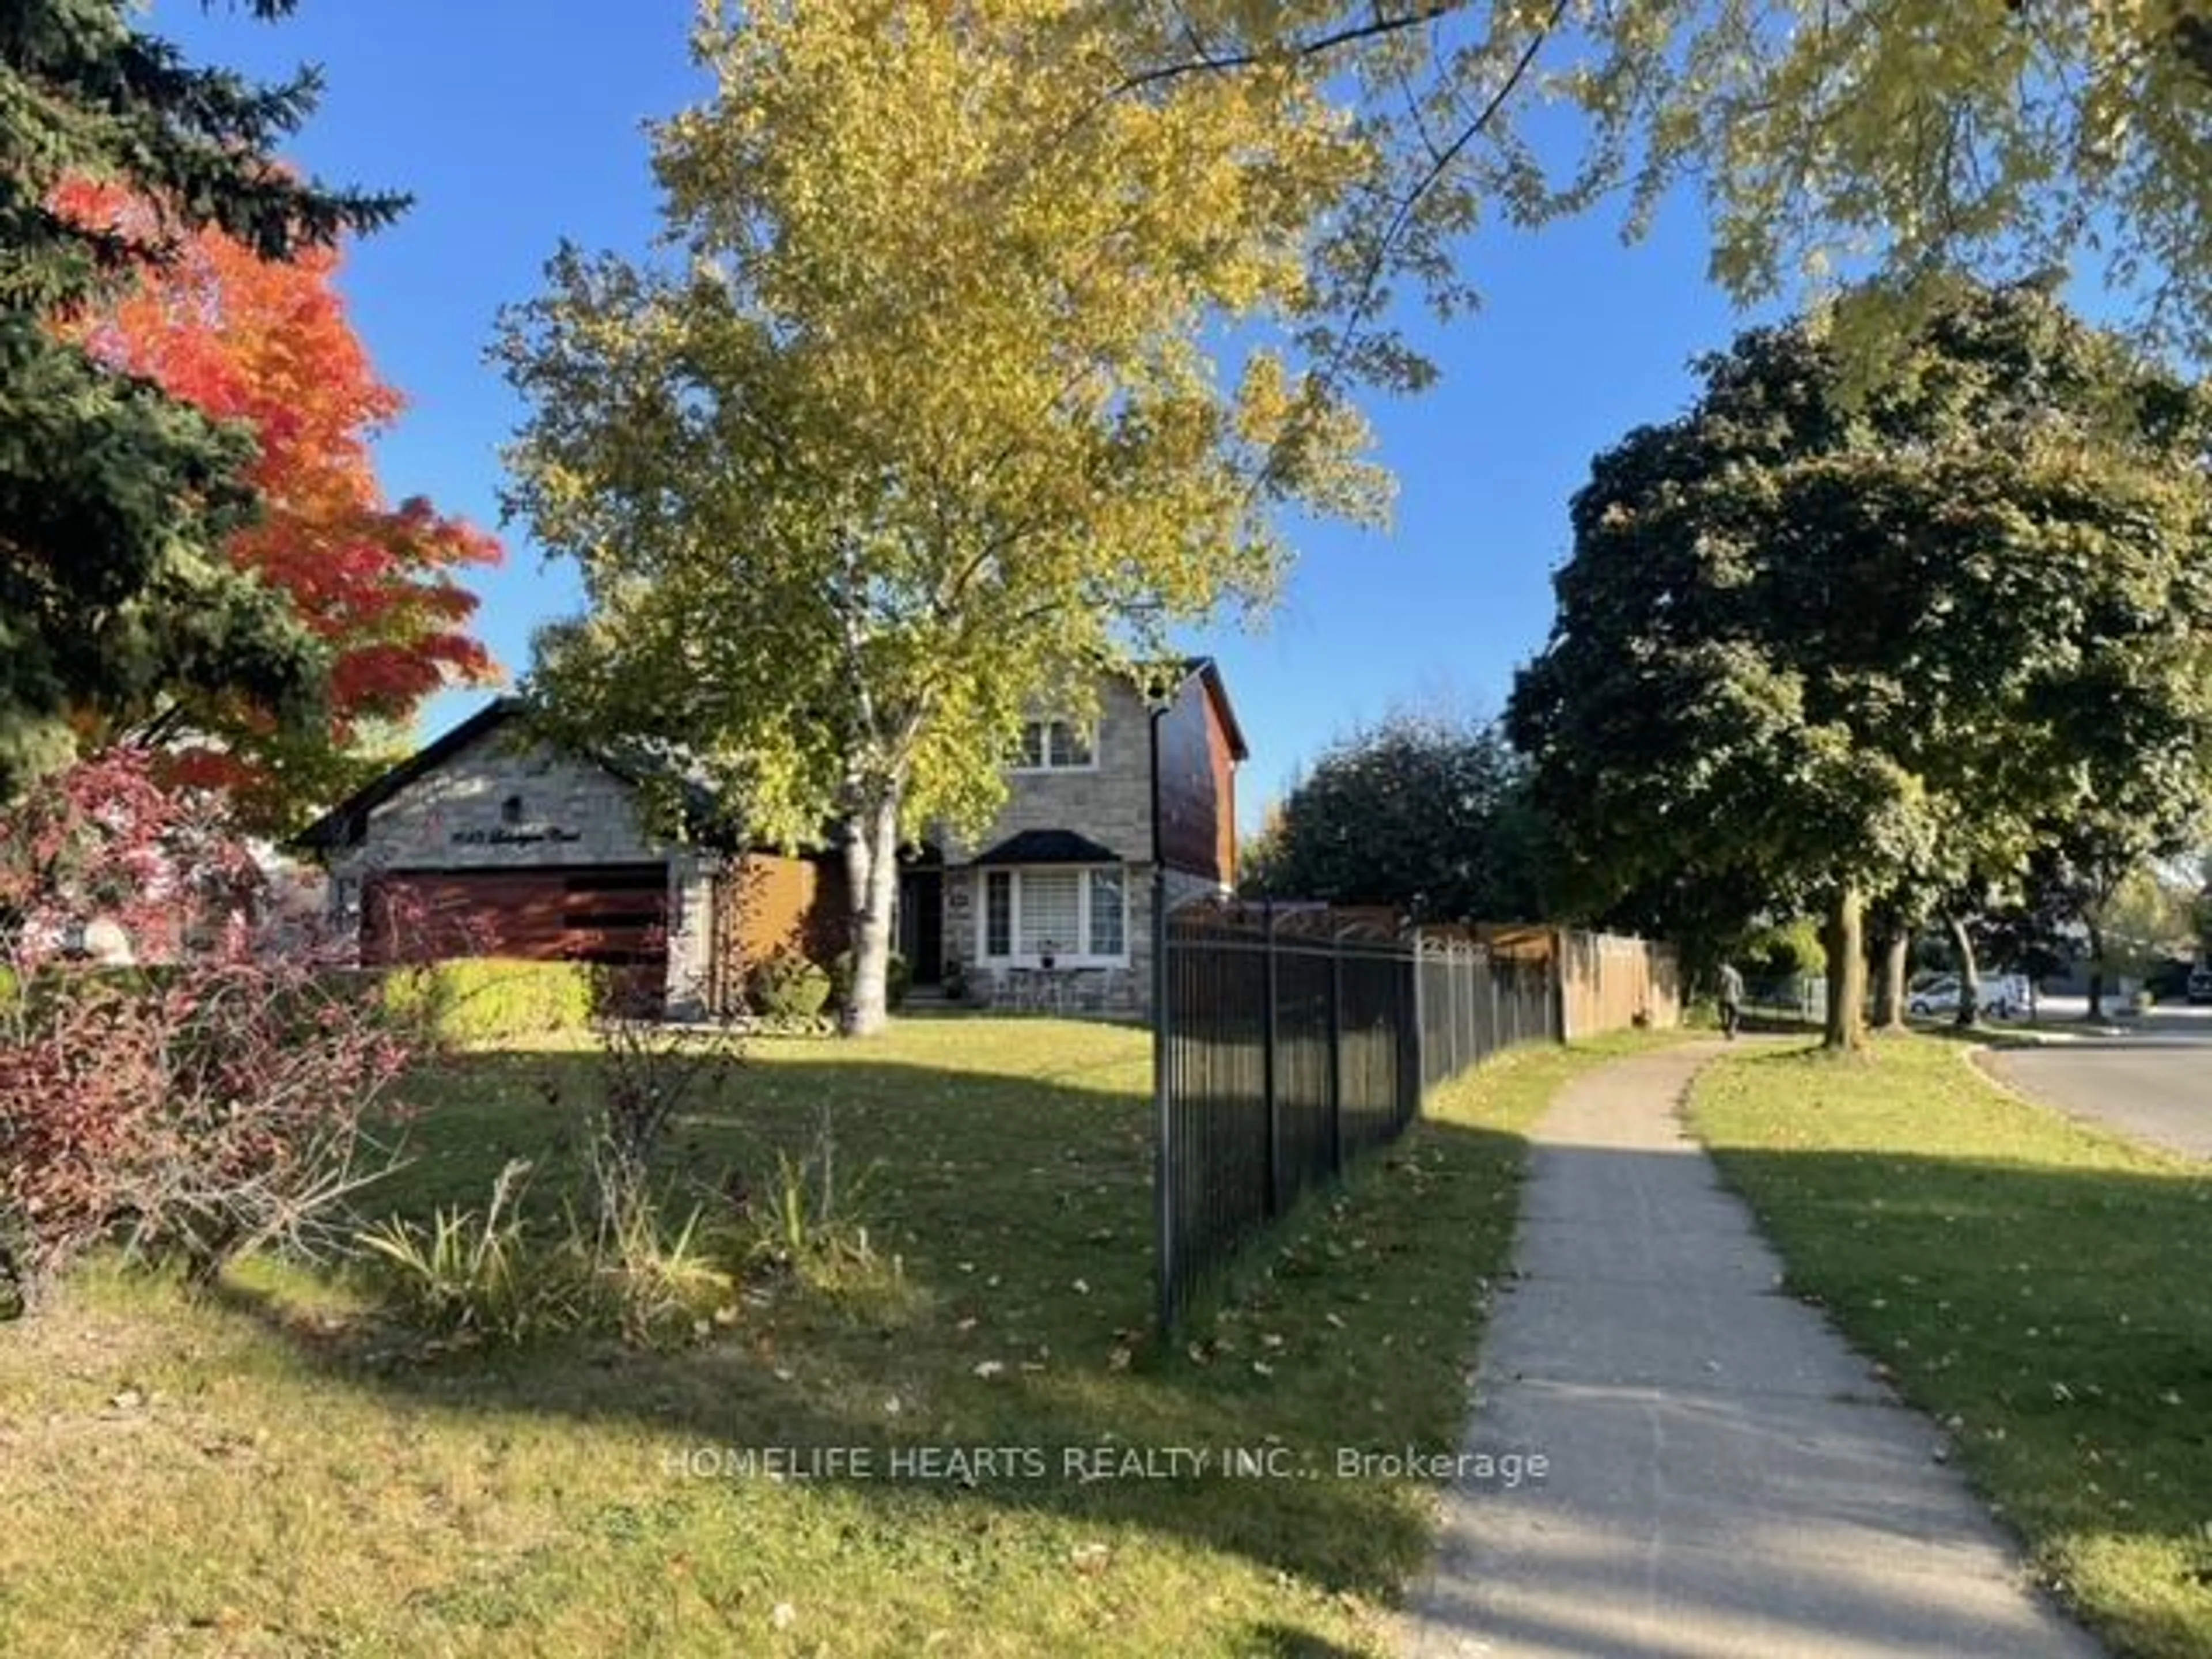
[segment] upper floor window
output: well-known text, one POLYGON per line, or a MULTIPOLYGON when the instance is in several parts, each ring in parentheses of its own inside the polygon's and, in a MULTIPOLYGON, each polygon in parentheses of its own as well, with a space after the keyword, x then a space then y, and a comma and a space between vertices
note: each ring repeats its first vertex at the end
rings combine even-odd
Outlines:
POLYGON ((1063 720, 1041 720, 1024 722, 1019 750, 1013 766, 1018 770, 1086 769, 1096 765, 1093 733, 1088 727, 1063 720))

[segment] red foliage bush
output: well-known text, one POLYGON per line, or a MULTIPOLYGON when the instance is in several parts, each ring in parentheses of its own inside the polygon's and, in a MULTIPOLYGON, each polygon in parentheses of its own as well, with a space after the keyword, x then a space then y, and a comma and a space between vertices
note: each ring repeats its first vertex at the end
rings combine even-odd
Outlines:
POLYGON ((333 1208, 390 1160, 398 1113, 388 1097, 415 1055, 415 1037, 386 1013, 374 981, 332 971, 331 955, 300 940, 279 947, 255 923, 258 869, 207 803, 179 799, 152 786, 141 757, 110 756, 61 775, 0 817, 0 957, 13 968, 13 988, 0 1005, 0 1301, 20 1311, 88 1247, 114 1239, 140 1260, 182 1261, 190 1278, 204 1283, 240 1251, 279 1241, 312 1248, 333 1208), (96 916, 121 921, 136 941, 160 941, 153 965, 93 969, 60 960, 65 942, 96 916))
POLYGON ((251 851, 228 824, 219 800, 210 795, 166 791, 153 778, 153 759, 145 750, 124 747, 97 756, 42 781, 26 798, 0 813, 0 958, 19 975, 33 970, 67 951, 71 934, 97 919, 118 924, 134 942, 141 959, 162 960, 185 952, 239 947, 266 881, 251 851))

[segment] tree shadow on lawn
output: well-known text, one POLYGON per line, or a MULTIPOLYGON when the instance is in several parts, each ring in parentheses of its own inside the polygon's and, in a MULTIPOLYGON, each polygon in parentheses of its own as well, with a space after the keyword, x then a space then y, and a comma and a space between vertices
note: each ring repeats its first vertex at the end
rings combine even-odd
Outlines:
MULTIPOLYGON (((1818 1036, 1821 1028, 1818 1023, 1790 1014, 1747 1011, 1739 1023, 1739 1034, 1742 1036, 1818 1036)), ((1709 1033, 1717 1038, 1721 1034, 1717 1025, 1709 1033)))
POLYGON ((1970 1475, 2061 1576, 2096 1579, 2087 1588, 2092 1619, 2142 1653, 2203 1652, 2212 1634, 2212 1539, 2203 1528, 2203 1494, 2212 1491, 2212 1285, 2202 1267, 2212 1255, 2212 1170, 2087 1168, 1913 1152, 1716 1149, 1725 1181, 1747 1199, 1788 1263, 1787 1290, 1821 1307, 1858 1350, 1881 1365, 1907 1401, 1948 1425, 1970 1475), (2116 1566, 2107 1557, 2113 1544, 2131 1559, 2116 1566))
MULTIPOLYGON (((646 1428, 671 1483, 766 1477, 763 1457, 785 1459, 802 1480, 858 1491, 908 1514, 951 1520, 981 1505, 1172 1534, 1309 1579, 1325 1591, 1392 1601, 1430 1545, 1428 1488, 1335 1474, 1336 1449, 1450 1450, 1458 1444, 1477 1277, 1501 1255, 1512 1230, 1518 1138, 1433 1123, 1367 1161, 1346 1198, 1325 1194, 1295 1213, 1253 1254, 1243 1295, 1163 1352, 1152 1334, 1152 1107, 1108 1068, 1045 1079, 855 1060, 829 1052, 747 1069, 731 1108, 679 1125, 672 1148, 699 1191, 718 1189, 734 1166, 755 1188, 777 1149, 803 1154, 830 1111, 842 1179, 860 1183, 855 1212, 881 1256, 897 1256, 903 1292, 892 1299, 799 1292, 740 1308, 731 1328, 696 1347, 648 1352, 581 1339, 505 1352, 422 1354, 420 1343, 374 1320, 337 1333, 279 1299, 232 1287, 229 1304, 284 1334, 318 1374, 449 1413, 527 1413, 646 1428), (973 1453, 994 1447, 1035 1454, 979 1471, 973 1453)), ((484 1054, 463 1059, 444 1085, 448 1099, 414 1126, 422 1160, 377 1195, 408 1213, 483 1201, 506 1159, 538 1153, 545 1163, 535 1200, 556 1204, 580 1136, 543 1103, 548 1072, 571 1089, 589 1056, 484 1054)), ((1329 1653, 1319 1638, 1279 1632, 1261 1651, 1329 1653)))

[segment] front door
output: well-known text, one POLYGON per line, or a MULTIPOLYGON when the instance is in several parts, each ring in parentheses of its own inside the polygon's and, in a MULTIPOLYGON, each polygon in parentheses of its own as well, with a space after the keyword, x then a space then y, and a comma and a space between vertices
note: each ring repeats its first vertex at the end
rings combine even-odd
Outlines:
POLYGON ((898 949, 908 964, 912 984, 935 987, 942 982, 944 964, 943 872, 938 868, 916 868, 901 872, 898 897, 898 949))

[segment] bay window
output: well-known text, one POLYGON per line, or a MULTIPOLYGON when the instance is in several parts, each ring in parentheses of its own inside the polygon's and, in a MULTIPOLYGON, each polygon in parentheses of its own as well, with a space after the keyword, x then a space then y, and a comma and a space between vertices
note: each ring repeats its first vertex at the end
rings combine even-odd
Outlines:
POLYGON ((1088 891, 1089 945, 1092 955, 1119 958, 1126 954, 1126 923, 1123 872, 1118 868, 1097 868, 1085 872, 1088 891))
POLYGON ((984 870, 979 955, 984 960, 1030 965, 1050 955, 1057 965, 1124 963, 1127 953, 1127 882, 1118 866, 1021 866, 984 870))
POLYGON ((1082 955, 1082 872, 1073 869, 1034 869, 1018 872, 1019 906, 1018 953, 1025 957, 1082 955))

